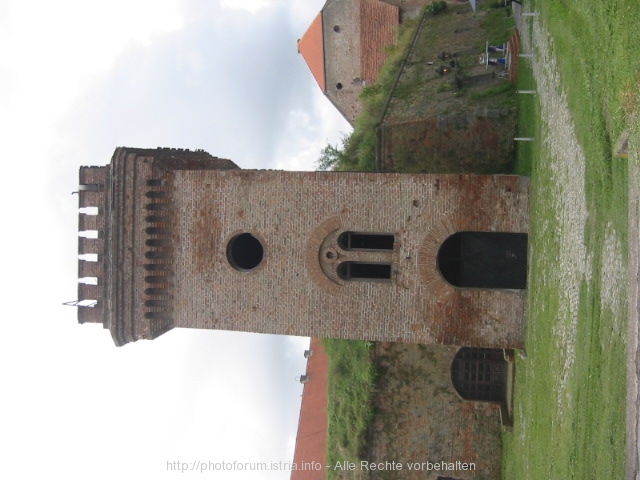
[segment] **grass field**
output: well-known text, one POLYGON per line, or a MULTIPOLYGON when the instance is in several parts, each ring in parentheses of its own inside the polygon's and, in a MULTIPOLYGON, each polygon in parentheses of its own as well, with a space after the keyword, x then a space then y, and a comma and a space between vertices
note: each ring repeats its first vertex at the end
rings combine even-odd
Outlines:
POLYGON ((550 479, 623 478, 625 473, 626 369, 625 340, 627 324, 628 177, 626 160, 612 158, 617 137, 634 121, 640 68, 640 46, 631 33, 640 26, 640 4, 635 0, 527 2, 523 9, 539 11, 541 16, 525 20, 522 43, 531 46, 536 58, 521 70, 521 88, 537 88, 538 95, 520 99, 520 134, 535 137, 536 141, 518 146, 518 170, 532 172, 529 305, 527 324, 527 358, 518 360, 516 368, 515 426, 512 433, 504 434, 503 479, 550 479))

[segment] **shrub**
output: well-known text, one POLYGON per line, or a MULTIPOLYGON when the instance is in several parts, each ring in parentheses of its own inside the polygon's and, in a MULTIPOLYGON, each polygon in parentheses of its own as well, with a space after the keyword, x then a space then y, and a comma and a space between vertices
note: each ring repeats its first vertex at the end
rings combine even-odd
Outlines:
POLYGON ((447 4, 445 0, 438 0, 440 1, 435 1, 429 4, 426 8, 426 14, 434 16, 440 14, 446 11, 447 7, 447 4))

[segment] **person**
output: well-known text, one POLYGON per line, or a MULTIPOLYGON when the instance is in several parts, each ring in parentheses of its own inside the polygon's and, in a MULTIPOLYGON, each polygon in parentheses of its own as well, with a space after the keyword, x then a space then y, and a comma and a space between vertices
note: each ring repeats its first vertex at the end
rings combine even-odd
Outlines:
POLYGON ((489 58, 488 61, 488 65, 494 65, 492 66, 502 65, 506 65, 506 58, 489 58))

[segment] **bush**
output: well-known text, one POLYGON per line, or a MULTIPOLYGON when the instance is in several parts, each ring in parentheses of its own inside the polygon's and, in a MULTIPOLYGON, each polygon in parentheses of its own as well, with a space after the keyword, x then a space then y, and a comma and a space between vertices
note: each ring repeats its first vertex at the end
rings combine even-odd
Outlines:
POLYGON ((447 4, 445 0, 438 0, 440 1, 435 1, 430 4, 426 7, 426 14, 434 16, 440 14, 446 11, 447 9, 447 4))

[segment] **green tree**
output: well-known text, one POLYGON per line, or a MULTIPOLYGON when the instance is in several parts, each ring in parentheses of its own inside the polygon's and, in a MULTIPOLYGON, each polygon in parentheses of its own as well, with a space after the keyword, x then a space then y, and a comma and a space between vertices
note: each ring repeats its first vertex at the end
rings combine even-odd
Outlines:
POLYGON ((322 171, 336 170, 341 165, 347 164, 347 157, 345 153, 349 142, 349 136, 343 135, 338 144, 334 145, 329 144, 321 150, 320 156, 315 165, 316 169, 322 171))

